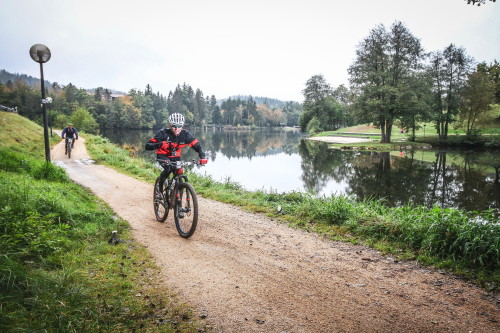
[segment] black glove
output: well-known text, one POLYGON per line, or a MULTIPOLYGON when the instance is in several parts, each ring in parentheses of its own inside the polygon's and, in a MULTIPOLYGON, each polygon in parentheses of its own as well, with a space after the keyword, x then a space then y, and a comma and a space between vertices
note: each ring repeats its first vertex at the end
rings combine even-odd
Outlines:
POLYGON ((156 143, 155 144, 155 149, 160 149, 162 147, 163 143, 164 142, 158 142, 156 143))

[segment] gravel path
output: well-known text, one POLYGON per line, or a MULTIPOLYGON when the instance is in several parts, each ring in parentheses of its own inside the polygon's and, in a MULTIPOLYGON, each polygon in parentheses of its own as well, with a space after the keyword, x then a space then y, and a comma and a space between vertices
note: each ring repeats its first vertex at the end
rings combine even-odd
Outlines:
POLYGON ((249 213, 227 204, 200 198, 200 222, 196 232, 188 241, 177 234, 171 215, 165 223, 156 222, 152 208, 152 195, 153 185, 133 179, 104 166, 90 163, 83 144, 85 140, 79 139, 71 160, 64 156, 63 143, 54 148, 52 159, 64 167, 74 181, 88 188, 104 200, 132 226, 134 238, 149 249, 161 268, 166 286, 174 290, 199 313, 207 316, 205 320, 216 327, 217 332, 417 332, 500 332, 498 300, 479 289, 451 276, 418 266, 413 262, 398 262, 369 248, 325 240, 316 235, 293 229, 257 214, 249 213))

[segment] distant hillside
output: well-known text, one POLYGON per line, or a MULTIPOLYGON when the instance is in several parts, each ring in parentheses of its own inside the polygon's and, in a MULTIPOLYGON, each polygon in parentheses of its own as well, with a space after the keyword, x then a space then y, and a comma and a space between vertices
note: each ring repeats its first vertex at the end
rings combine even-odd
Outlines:
MULTIPOLYGON (((239 99, 243 101, 247 101, 250 97, 255 101, 257 105, 265 104, 271 109, 283 109, 287 103, 291 102, 300 104, 296 101, 284 101, 273 98, 259 96, 245 95, 236 95, 228 98, 222 99, 218 99, 217 102, 220 105, 226 100, 230 98, 233 100, 239 99)), ((25 74, 11 73, 1 68, 0 73, 0 84, 8 84, 8 82, 14 83, 18 80, 22 81, 32 88, 40 89, 40 79, 35 77, 29 76, 25 74)), ((107 88, 111 93, 115 94, 126 95, 127 93, 113 89, 107 88)), ((52 82, 46 80, 45 85, 46 89, 50 91, 52 88, 52 82)), ((90 93, 94 93, 97 87, 93 88, 82 88, 90 93)))
MULTIPOLYGON (((8 84, 9 80, 12 84, 18 80, 22 81, 32 88, 40 88, 40 79, 35 77, 29 76, 25 74, 11 73, 3 69, 0 72, 0 84, 8 84)), ((116 94, 126 95, 126 93, 112 89, 107 88, 111 93, 116 94)), ((45 80, 45 87, 50 91, 52 88, 52 82, 45 80)), ((83 88, 87 91, 93 93, 96 88, 89 88, 91 89, 83 88)))
MULTIPOLYGON (((19 74, 15 73, 15 74, 5 71, 7 70, 2 69, 1 71, 0 69, 0 83, 5 84, 9 82, 14 83, 18 80, 25 82, 29 87, 34 88, 40 87, 40 79, 24 74, 19 74)), ((52 84, 48 81, 45 81, 45 85, 48 87, 52 84)))

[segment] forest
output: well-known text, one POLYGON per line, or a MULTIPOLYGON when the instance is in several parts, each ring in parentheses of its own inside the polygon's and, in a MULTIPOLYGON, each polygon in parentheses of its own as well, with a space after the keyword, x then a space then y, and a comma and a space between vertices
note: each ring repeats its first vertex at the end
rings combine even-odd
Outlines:
MULTIPOLYGON (((92 133, 98 133, 100 129, 149 129, 164 128, 169 114, 177 112, 185 115, 188 126, 200 127, 210 124, 235 127, 245 126, 251 128, 256 127, 297 126, 301 112, 301 104, 296 102, 285 102, 270 98, 246 96, 236 96, 223 100, 217 100, 214 95, 205 96, 201 89, 194 89, 187 83, 178 86, 166 96, 154 91, 149 84, 143 90, 131 89, 127 94, 102 87, 91 89, 78 88, 73 84, 62 85, 45 81, 46 96, 52 97, 52 103, 48 105, 49 125, 60 128, 71 122, 80 129, 92 133)), ((41 124, 42 114, 40 104, 40 80, 24 74, 13 74, 0 69, 0 104, 12 108, 17 107, 18 113, 41 124)))

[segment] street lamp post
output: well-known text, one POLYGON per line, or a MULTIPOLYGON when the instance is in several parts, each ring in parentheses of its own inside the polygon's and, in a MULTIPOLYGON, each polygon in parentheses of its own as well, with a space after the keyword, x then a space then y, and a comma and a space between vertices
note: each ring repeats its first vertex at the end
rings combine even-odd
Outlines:
MULTIPOLYGON (((53 137, 52 126, 52 122, 53 122, 50 116, 49 108, 48 110, 47 108, 47 113, 48 123, 50 130, 50 137, 53 137)), ((42 99, 42 104, 44 105, 52 103, 52 98, 50 97, 46 97, 48 98, 42 99)), ((48 106, 47 107, 48 109, 48 106)))
POLYGON ((36 44, 31 47, 29 52, 32 59, 40 64, 41 87, 42 101, 43 120, 44 126, 44 133, 45 151, 46 161, 50 163, 50 152, 48 130, 48 120, 47 113, 45 105, 47 102, 45 95, 44 79, 43 72, 43 63, 47 62, 51 58, 51 53, 48 47, 42 44, 36 44))

